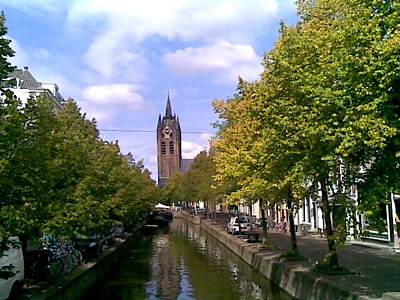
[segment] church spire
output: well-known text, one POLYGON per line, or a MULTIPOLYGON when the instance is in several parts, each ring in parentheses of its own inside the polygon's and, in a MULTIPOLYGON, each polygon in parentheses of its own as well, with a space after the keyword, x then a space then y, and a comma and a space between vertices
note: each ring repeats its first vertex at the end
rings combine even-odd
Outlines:
POLYGON ((168 91, 167 104, 166 109, 165 118, 169 119, 173 119, 171 107, 170 100, 169 92, 168 91))

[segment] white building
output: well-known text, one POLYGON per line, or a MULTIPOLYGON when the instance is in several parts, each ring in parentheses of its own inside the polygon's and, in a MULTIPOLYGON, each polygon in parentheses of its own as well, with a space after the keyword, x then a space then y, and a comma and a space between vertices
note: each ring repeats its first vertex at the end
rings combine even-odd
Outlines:
POLYGON ((59 111, 63 109, 63 104, 65 101, 61 94, 59 92, 59 87, 54 83, 42 83, 37 81, 28 70, 26 66, 22 69, 16 69, 8 75, 8 80, 15 79, 15 84, 5 87, 10 89, 22 102, 24 105, 27 101, 30 96, 36 97, 43 93, 45 93, 54 103, 55 111, 59 111))

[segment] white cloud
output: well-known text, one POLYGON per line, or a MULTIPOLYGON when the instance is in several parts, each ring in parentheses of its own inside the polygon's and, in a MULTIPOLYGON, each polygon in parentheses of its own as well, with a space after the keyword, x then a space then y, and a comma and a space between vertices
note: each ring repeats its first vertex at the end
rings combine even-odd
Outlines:
MULTIPOLYGON (((133 133, 124 133, 125 138, 119 139, 118 143, 121 149, 121 153, 126 154, 130 151, 136 161, 143 160, 145 167, 151 171, 153 179, 157 180, 157 144, 155 134, 133 133)), ((114 132, 103 133, 103 138, 105 135, 105 140, 112 141, 110 140, 118 139, 118 133, 114 132)))
MULTIPOLYGON (((2 4, 7 15, 7 10, 11 12, 6 24, 17 40, 11 44, 17 55, 11 61, 20 68, 26 65, 38 81, 56 83, 64 97, 72 96, 89 118, 95 117, 98 122, 98 128, 133 129, 139 128, 154 129, 157 119, 136 111, 147 107, 149 98, 161 113, 165 106, 165 95, 169 91, 183 128, 192 127, 194 131, 209 125, 212 111, 209 104, 214 97, 228 97, 234 93, 232 84, 236 85, 238 75, 249 81, 257 78, 261 70, 261 51, 267 50, 274 35, 269 32, 278 28, 278 21, 284 14, 294 14, 293 0, 149 0, 145 1, 125 0, 3 0, 2 4), (289 5, 291 12, 285 12, 289 5), (41 38, 37 39, 38 32, 41 38)), ((129 136, 122 132, 116 132, 112 139, 118 139, 126 152, 130 151, 139 159, 144 156, 147 166, 156 173, 155 139, 129 136), (152 145, 148 149, 142 145, 152 145)), ((192 158, 207 147, 210 134, 190 136, 183 143, 183 157, 192 158)))
POLYGON ((163 58, 164 63, 170 71, 174 74, 185 76, 189 74, 201 74, 214 77, 214 83, 223 84, 228 84, 237 81, 238 75, 249 81, 256 79, 261 72, 262 68, 261 63, 262 58, 257 56, 252 46, 248 45, 233 44, 226 42, 220 42, 208 47, 202 47, 196 48, 190 47, 171 53, 166 54, 163 58))
POLYGON ((214 135, 213 133, 205 132, 203 133, 201 133, 200 137, 201 141, 207 142, 209 145, 209 143, 211 139, 214 135))
POLYGON ((140 86, 129 84, 107 84, 109 85, 95 86, 90 86, 84 89, 82 96, 81 106, 84 112, 87 112, 88 118, 96 118, 97 121, 102 122, 111 121, 122 108, 126 113, 127 109, 132 111, 145 109, 148 105, 144 100, 142 96, 138 91, 140 86))
POLYGON ((9 38, 11 41, 10 47, 14 50, 15 54, 15 55, 8 60, 14 65, 21 68, 23 66, 28 66, 30 61, 30 57, 29 55, 21 46, 16 40, 9 37, 6 38, 9 38))
POLYGON ((118 81, 125 81, 129 79, 130 82, 140 82, 147 78, 145 70, 148 67, 147 60, 143 55, 129 48, 129 42, 122 42, 123 38, 113 31, 109 31, 99 36, 98 36, 94 43, 92 43, 84 56, 84 59, 87 64, 106 79, 112 79, 118 81))
POLYGON ((34 14, 38 14, 38 12, 44 12, 48 13, 49 12, 53 13, 60 12, 68 5, 68 1, 52 0, 17 0, 19 1, 11 0, 2 0, 2 5, 10 7, 18 8, 18 9, 34 14))
MULTIPOLYGON (((223 39, 235 44, 235 48, 249 46, 238 46, 242 44, 248 44, 264 33, 264 25, 276 14, 278 7, 277 0, 250 0, 246 1, 236 0, 220 0, 186 1, 179 0, 163 1, 159 0, 137 1, 133 6, 130 0, 111 1, 85 0, 75 0, 72 4, 68 13, 67 27, 73 32, 88 35, 90 45, 85 55, 85 62, 107 79, 123 76, 135 82, 140 82, 146 78, 147 61, 145 57, 147 43, 161 38, 174 42, 216 43, 223 39)), ((253 55, 250 50, 242 49, 235 49, 243 55, 253 55)), ((214 60, 215 67, 221 67, 222 60, 214 60)), ((205 51, 208 48, 199 48, 205 51)), ((175 48, 179 43, 174 43, 175 48)), ((157 51, 163 51, 162 47, 157 51)))
POLYGON ((142 109, 145 105, 145 102, 140 94, 136 92, 139 87, 131 84, 107 84, 109 85, 96 86, 92 86, 88 87, 83 91, 82 96, 84 100, 97 105, 102 106, 106 106, 109 108, 128 108, 134 110, 142 109))
POLYGON ((93 118, 97 121, 98 127, 102 124, 110 124, 112 120, 113 120, 117 113, 117 111, 115 110, 108 110, 104 107, 98 107, 88 102, 83 101, 79 103, 79 107, 81 108, 81 112, 85 114, 87 119, 93 119, 93 118))
POLYGON ((184 141, 182 141, 182 157, 185 159, 190 159, 194 158, 197 154, 204 150, 207 150, 208 148, 207 146, 203 146, 198 144, 194 142, 184 141))
POLYGON ((136 1, 133 6, 131 0, 110 1, 86 0, 88 1, 75 0, 69 11, 68 17, 70 26, 80 26, 84 23, 97 21, 96 25, 115 29, 123 27, 137 38, 142 39, 154 34, 170 39, 180 38, 185 40, 196 39, 211 40, 229 35, 233 39, 250 39, 262 32, 256 32, 253 28, 266 23, 271 16, 275 15, 278 9, 278 0, 250 0, 246 1, 238 0, 213 0, 193 1, 172 0, 168 1, 160 0, 136 1))
MULTIPOLYGON (((76 82, 74 83, 72 78, 67 78, 66 73, 55 67, 56 65, 56 61, 53 55, 45 48, 25 48, 21 46, 19 42, 12 38, 11 48, 15 51, 15 56, 10 59, 10 63, 20 69, 26 66, 28 67, 31 74, 38 81, 44 83, 55 83, 59 88, 61 93, 65 99, 71 97, 73 98, 80 93, 80 88, 76 82), (52 60, 52 64, 45 63, 52 60)), ((66 66, 63 66, 63 70, 65 70, 66 66)))

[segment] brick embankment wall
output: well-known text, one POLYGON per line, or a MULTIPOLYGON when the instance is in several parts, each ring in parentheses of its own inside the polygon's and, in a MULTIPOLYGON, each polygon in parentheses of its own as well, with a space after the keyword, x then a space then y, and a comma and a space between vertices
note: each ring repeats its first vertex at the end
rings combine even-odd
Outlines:
POLYGON ((192 215, 185 212, 179 211, 174 211, 173 214, 174 217, 181 218, 185 219, 185 220, 190 222, 194 224, 200 225, 201 221, 201 217, 197 215, 192 215))
POLYGON ((136 235, 129 235, 126 240, 110 251, 104 253, 94 265, 87 269, 78 276, 75 277, 66 284, 63 288, 58 290, 47 299, 51 300, 56 299, 64 300, 65 299, 77 299, 82 296, 95 284, 104 279, 104 278, 116 265, 120 264, 123 258, 129 250, 130 246, 136 242, 136 235))
MULTIPOLYGON (((214 237, 244 261, 283 289, 296 299, 358 299, 358 295, 353 295, 347 291, 342 290, 337 287, 331 285, 316 273, 309 269, 313 266, 307 261, 291 261, 282 261, 280 256, 282 252, 278 250, 269 249, 263 250, 259 248, 260 243, 247 243, 235 236, 230 235, 221 227, 215 226, 208 220, 200 219, 200 227, 205 231, 214 237)), ((184 219, 195 224, 199 224, 192 221, 193 216, 183 213, 174 214, 175 217, 184 219)))
POLYGON ((23 291, 22 295, 18 299, 23 300, 27 299, 44 300, 55 300, 78 299, 85 295, 95 284, 102 281, 105 277, 115 266, 121 262, 131 247, 133 245, 137 242, 137 238, 141 238, 140 230, 138 230, 131 234, 127 235, 125 241, 119 242, 111 248, 107 249, 98 257, 96 261, 89 261, 80 265, 67 274, 59 277, 55 282, 39 287, 29 287, 23 291))

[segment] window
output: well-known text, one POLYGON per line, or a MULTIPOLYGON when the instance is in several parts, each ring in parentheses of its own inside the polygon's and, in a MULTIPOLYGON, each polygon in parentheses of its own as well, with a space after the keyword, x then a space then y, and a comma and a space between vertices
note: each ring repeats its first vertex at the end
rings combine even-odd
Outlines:
POLYGON ((161 154, 166 154, 166 145, 164 141, 161 143, 161 154))
POLYGON ((174 143, 171 141, 170 140, 169 147, 169 152, 170 154, 174 154, 174 143))

